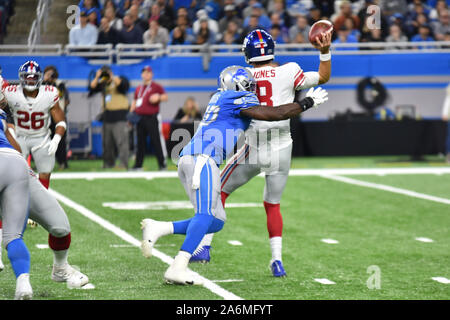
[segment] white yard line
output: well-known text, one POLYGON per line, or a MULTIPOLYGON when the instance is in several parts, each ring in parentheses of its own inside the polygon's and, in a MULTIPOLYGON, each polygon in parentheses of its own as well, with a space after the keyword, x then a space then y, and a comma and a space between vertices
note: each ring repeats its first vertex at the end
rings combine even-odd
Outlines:
MULTIPOLYGON (((291 169, 289 173, 290 176, 310 176, 333 175, 398 175, 421 174, 434 174, 439 175, 446 174, 450 174, 450 167, 412 167, 410 168, 349 168, 327 169, 291 169)), ((113 179, 136 178, 150 179, 161 178, 178 178, 178 173, 175 171, 143 171, 141 172, 58 172, 52 173, 52 180, 69 179, 85 179, 89 180, 100 179, 113 179)), ((263 173, 258 176, 263 176, 263 173)))
POLYGON ((331 175, 320 175, 324 178, 338 181, 350 184, 386 191, 404 195, 407 196, 422 199, 450 205, 450 199, 443 198, 425 194, 405 189, 390 186, 386 185, 368 182, 347 177, 331 175))
MULTIPOLYGON (((75 210, 87 218, 97 223, 108 231, 110 231, 125 241, 139 248, 142 242, 115 225, 104 219, 85 207, 75 202, 63 195, 49 188, 49 191, 56 199, 75 210)), ((213 282, 197 274, 203 280, 204 284, 203 286, 215 294, 227 300, 242 300, 244 299, 224 289, 213 282)), ((152 252, 154 256, 158 258, 169 265, 173 262, 173 258, 154 248, 153 248, 152 252)))

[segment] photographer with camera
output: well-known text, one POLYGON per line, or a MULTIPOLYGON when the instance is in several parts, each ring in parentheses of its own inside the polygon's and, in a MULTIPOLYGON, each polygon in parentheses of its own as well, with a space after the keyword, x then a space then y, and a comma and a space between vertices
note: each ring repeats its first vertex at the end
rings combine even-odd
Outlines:
MULTIPOLYGON (((63 111, 65 115, 67 123, 67 114, 68 106, 70 102, 69 97, 69 93, 64 82, 59 79, 59 74, 55 66, 49 64, 44 70, 43 80, 43 84, 55 86, 58 90, 59 96, 59 106, 63 111)), ((55 154, 56 161, 59 163, 60 169, 64 169, 68 168, 67 155, 67 129, 62 137, 61 141, 55 154)), ((56 122, 52 119, 50 126, 52 133, 52 138, 55 133, 56 122)))
POLYGON ((116 156, 116 149, 120 162, 120 168, 128 169, 129 143, 129 129, 126 118, 129 108, 129 102, 126 95, 129 88, 129 80, 122 76, 115 76, 110 67, 105 65, 100 68, 96 73, 95 77, 90 83, 90 89, 91 93, 101 92, 103 99, 102 114, 100 119, 103 123, 103 168, 111 168, 115 166, 116 156))

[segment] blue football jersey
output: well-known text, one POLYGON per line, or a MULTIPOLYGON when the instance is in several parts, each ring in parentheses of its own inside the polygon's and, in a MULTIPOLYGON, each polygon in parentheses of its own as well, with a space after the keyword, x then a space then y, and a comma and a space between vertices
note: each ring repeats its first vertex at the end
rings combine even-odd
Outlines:
POLYGON ((8 130, 6 123, 6 113, 2 110, 0 108, 0 148, 10 148, 14 149, 6 137, 5 132, 7 130, 8 130))
POLYGON ((241 110, 260 104, 258 98, 254 93, 245 91, 229 91, 220 91, 212 96, 202 120, 198 128, 190 142, 181 151, 180 156, 186 155, 205 154, 211 156, 218 166, 224 161, 229 153, 233 152, 239 137, 249 126, 251 119, 240 115, 241 110))

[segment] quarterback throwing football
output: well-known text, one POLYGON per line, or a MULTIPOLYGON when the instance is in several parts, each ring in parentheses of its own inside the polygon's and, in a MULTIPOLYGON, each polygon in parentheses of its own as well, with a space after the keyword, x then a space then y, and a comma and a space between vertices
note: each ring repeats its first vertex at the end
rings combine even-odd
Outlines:
MULTIPOLYGON (((228 161, 226 166, 221 173, 221 196, 224 207, 228 196, 238 188, 263 171, 266 179, 263 200, 267 218, 267 226, 272 255, 270 266, 273 276, 278 277, 286 276, 282 261, 282 233, 283 223, 280 208, 281 197, 287 181, 291 162, 292 142, 290 131, 290 119, 272 122, 253 119, 246 133, 246 141, 242 148, 228 161)), ((271 107, 293 102, 297 91, 313 87, 327 82, 331 74, 331 55, 329 50, 331 42, 331 33, 327 33, 318 38, 315 46, 320 52, 320 63, 318 71, 304 72, 296 62, 291 62, 280 66, 274 65, 275 44, 270 34, 260 28, 249 33, 245 38, 242 49, 247 63, 252 65, 251 72, 257 83, 256 94, 261 104, 271 107)), ((208 234, 191 259, 191 262, 207 262, 210 258, 209 251, 212 239, 212 234, 208 234)))

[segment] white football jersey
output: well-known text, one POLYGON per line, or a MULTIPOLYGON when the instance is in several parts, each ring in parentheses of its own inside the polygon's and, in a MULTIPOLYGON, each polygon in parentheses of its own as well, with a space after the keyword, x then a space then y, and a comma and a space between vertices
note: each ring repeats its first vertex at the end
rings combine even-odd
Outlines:
POLYGON ((51 121, 50 109, 59 101, 59 94, 56 87, 49 85, 40 86, 38 94, 35 98, 24 96, 22 85, 9 85, 4 89, 4 93, 11 111, 13 115, 15 124, 15 128, 17 136, 32 136, 34 137, 47 135, 50 131, 49 128, 51 121))
MULTIPOLYGON (((256 94, 261 104, 269 106, 277 106, 293 102, 295 97, 295 90, 301 88, 305 80, 305 76, 302 70, 298 64, 294 62, 290 62, 280 66, 266 66, 258 68, 250 68, 253 76, 257 82, 256 94)), ((252 120, 249 129, 258 132, 264 132, 270 129, 279 129, 281 142, 285 144, 292 141, 290 135, 290 119, 279 121, 270 121, 252 120)))

